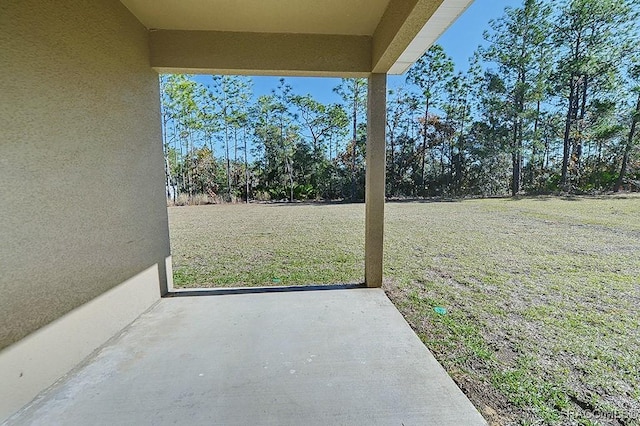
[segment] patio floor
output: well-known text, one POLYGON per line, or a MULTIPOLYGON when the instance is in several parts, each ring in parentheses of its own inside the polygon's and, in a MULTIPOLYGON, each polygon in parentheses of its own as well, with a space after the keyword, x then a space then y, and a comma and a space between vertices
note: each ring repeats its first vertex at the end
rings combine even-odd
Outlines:
POLYGON ((109 342, 84 363, 10 419, 7 424, 77 425, 118 424, 153 425, 181 424, 196 425, 485 425, 485 421, 416 336, 382 290, 358 288, 266 293, 187 296, 165 298, 109 342))

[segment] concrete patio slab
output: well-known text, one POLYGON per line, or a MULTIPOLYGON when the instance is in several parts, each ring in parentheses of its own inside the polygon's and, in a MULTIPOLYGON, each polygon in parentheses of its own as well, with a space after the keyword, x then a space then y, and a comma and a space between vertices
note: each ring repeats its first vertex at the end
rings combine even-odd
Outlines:
POLYGON ((165 298, 97 352, 86 362, 7 421, 8 425, 99 425, 133 424, 138 425, 414 425, 485 425, 485 421, 424 346, 380 289, 330 290, 165 298))

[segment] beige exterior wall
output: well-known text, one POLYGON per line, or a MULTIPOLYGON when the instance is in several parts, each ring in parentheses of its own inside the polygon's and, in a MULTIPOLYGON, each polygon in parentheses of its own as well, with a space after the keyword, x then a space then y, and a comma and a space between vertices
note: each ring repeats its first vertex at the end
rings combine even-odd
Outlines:
MULTIPOLYGON (((143 303, 111 303, 119 324, 140 313, 159 297, 161 286, 166 286, 165 261, 169 254, 167 215, 165 204, 157 74, 149 67, 148 32, 118 0, 3 0, 0 4, 0 186, 0 348, 0 358, 11 350, 8 346, 144 271, 143 285, 126 297, 142 298, 143 303), (150 278, 158 285, 148 286, 150 278), (149 269, 156 272, 149 278, 149 269)), ((59 339, 50 340, 39 351, 69 350, 75 358, 113 335, 113 323, 104 323, 97 319, 85 325, 91 333, 99 337, 79 352, 73 352, 79 336, 61 334, 59 339)), ((28 376, 29 371, 12 371, 17 375, 28 376)))
POLYGON ((118 333, 152 305, 159 300, 158 266, 155 265, 34 332, 0 352, 0 423, 6 418, 36 397, 42 390, 47 388, 71 370, 110 338, 118 333))

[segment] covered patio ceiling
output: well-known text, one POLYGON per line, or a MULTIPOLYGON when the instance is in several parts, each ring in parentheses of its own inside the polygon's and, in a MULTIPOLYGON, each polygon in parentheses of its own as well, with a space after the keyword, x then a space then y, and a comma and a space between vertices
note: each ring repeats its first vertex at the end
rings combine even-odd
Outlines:
POLYGON ((151 65, 159 72, 219 73, 279 75, 364 76, 374 73, 401 74, 430 47, 441 34, 466 8, 472 0, 235 0, 120 0, 150 31, 151 65))

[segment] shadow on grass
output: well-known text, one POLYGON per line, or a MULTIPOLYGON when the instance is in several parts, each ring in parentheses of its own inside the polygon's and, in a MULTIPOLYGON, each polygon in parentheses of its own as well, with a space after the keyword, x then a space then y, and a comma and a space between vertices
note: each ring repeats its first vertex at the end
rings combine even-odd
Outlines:
MULTIPOLYGON (((586 200, 625 200, 637 198, 633 196, 628 196, 613 193, 609 194, 590 195, 588 194, 549 194, 506 196, 497 196, 475 197, 471 196, 461 197, 433 197, 399 198, 387 197, 384 202, 393 204, 416 203, 460 203, 465 201, 480 200, 501 200, 512 201, 531 200, 544 201, 559 200, 571 202, 576 202, 586 200)), ((256 204, 284 207, 291 206, 316 206, 320 207, 325 206, 341 205, 364 204, 364 200, 320 200, 316 201, 278 201, 256 202, 256 204)), ((640 199, 640 194, 636 197, 640 199)))
POLYGON ((513 197, 493 197, 496 198, 501 198, 510 201, 533 200, 541 201, 558 200, 573 202, 577 201, 594 200, 626 200, 640 198, 640 193, 625 195, 621 195, 614 193, 608 193, 604 194, 599 194, 595 195, 591 194, 552 194, 530 195, 521 195, 513 197))
POLYGON ((504 197, 507 201, 516 201, 514 202, 525 200, 548 201, 554 200, 573 201, 580 201, 585 198, 585 196, 571 195, 520 195, 522 196, 504 197))
POLYGON ((312 206, 319 207, 341 205, 364 204, 364 200, 357 200, 353 201, 343 200, 319 200, 317 201, 314 200, 310 201, 266 201, 251 203, 260 205, 278 207, 305 206, 312 206))
MULTIPOLYGON (((573 202, 587 200, 626 200, 640 198, 640 193, 631 193, 628 195, 621 195, 614 193, 609 193, 605 194, 594 195, 584 194, 540 194, 536 195, 500 196, 483 196, 450 197, 400 198, 386 197, 385 203, 401 204, 408 203, 458 203, 466 201, 479 200, 502 200, 511 201, 534 200, 542 201, 559 200, 573 202)), ((365 204, 365 200, 323 200, 289 201, 283 200, 281 201, 251 201, 249 205, 260 205, 278 207, 305 206, 323 207, 325 206, 346 205, 365 204)), ((247 205, 244 203, 239 203, 236 205, 247 205)), ((209 205, 218 205, 216 204, 206 204, 209 205)))
MULTIPOLYGON (((295 202, 285 201, 255 202, 255 204, 278 207, 301 206, 313 206, 320 207, 324 206, 366 204, 364 200, 349 201, 347 200, 320 200, 318 201, 293 201, 295 202)), ((409 203, 456 203, 474 199, 480 199, 480 197, 476 198, 465 197, 455 198, 447 198, 435 197, 433 198, 405 198, 401 199, 391 198, 386 198, 385 202, 388 203, 398 204, 409 203)), ((494 197, 497 198, 506 198, 504 197, 494 197)))

